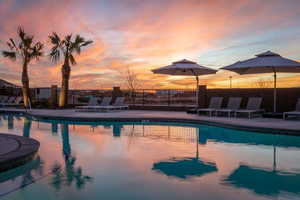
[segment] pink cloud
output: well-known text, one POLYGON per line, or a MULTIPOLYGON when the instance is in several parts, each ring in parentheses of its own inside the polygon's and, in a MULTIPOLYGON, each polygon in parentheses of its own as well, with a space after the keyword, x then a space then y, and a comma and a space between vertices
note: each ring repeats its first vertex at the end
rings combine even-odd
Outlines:
MULTIPOLYGON (((166 65, 179 59, 186 58, 197 61, 201 64, 210 63, 216 68, 222 63, 230 63, 233 56, 239 58, 250 57, 249 53, 255 53, 270 48, 270 43, 266 44, 256 41, 264 41, 273 34, 272 30, 279 30, 286 31, 300 24, 295 20, 299 17, 297 11, 300 7, 295 0, 286 0, 291 3, 284 3, 278 0, 274 0, 272 4, 256 0, 233 0, 229 2, 225 0, 213 0, 207 1, 189 0, 185 1, 177 0, 155 1, 157 0, 143 2, 130 0, 114 1, 53 0, 31 1, 20 3, 16 0, 2 0, 0 7, 0 18, 5 19, 0 22, 0 45, 1 49, 5 48, 4 43, 9 37, 15 37, 16 28, 22 24, 28 33, 36 35, 36 39, 46 43, 46 53, 50 47, 47 37, 53 30, 62 35, 69 33, 77 33, 95 41, 91 46, 83 50, 81 55, 76 57, 78 64, 72 68, 71 87, 76 88, 97 89, 101 81, 101 86, 110 87, 116 84, 123 84, 121 78, 125 68, 131 67, 144 83, 144 87, 184 87, 188 85, 193 88, 193 78, 172 79, 168 76, 153 75, 150 70, 154 68, 166 65), (201 56, 210 51, 218 51, 217 55, 209 60, 201 56), (236 49, 233 54, 226 47, 236 49), (246 45, 239 46, 235 44, 255 44, 251 46, 246 45), (251 39, 255 41, 247 41, 251 39)), ((31 86, 48 86, 52 84, 60 84, 60 71, 61 63, 51 63, 46 56, 41 62, 33 63, 30 67, 31 86)), ((12 76, 19 77, 21 69, 19 63, 14 63, 0 58, 0 78, 7 78, 16 83, 21 82, 12 76)), ((224 87, 229 76, 223 72, 214 77, 202 78, 203 82, 212 87, 224 87)), ((277 45, 286 51, 300 39, 294 39, 292 43, 287 42, 283 45, 277 45)), ((288 86, 297 85, 297 81, 291 79, 291 83, 282 83, 288 86)), ((246 86, 246 76, 238 80, 246 86)), ((293 47, 293 52, 298 52, 300 47, 293 47)))

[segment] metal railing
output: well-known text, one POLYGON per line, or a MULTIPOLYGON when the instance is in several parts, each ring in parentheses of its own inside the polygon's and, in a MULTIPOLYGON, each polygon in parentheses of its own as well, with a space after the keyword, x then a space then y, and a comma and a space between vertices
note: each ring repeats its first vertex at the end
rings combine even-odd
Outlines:
POLYGON ((139 90, 125 92, 126 102, 131 105, 150 106, 159 106, 157 105, 166 106, 194 106, 196 103, 196 90, 173 89, 172 89, 137 89, 139 90))
MULTIPOLYGON (((173 106, 184 107, 194 107, 196 104, 196 90, 188 89, 138 89, 134 90, 124 90, 120 91, 120 94, 114 94, 117 96, 125 96, 125 103, 130 105, 141 106, 170 106, 175 107, 173 106)), ((70 92, 68 102, 75 105, 86 104, 88 103, 90 97, 92 96, 96 97, 113 96, 113 90, 79 90, 70 92)))

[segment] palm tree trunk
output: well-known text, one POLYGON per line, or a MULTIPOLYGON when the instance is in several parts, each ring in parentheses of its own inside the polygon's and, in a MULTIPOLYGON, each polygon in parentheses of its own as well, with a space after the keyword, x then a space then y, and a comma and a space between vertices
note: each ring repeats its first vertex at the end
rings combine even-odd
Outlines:
POLYGON ((30 93, 29 84, 28 69, 27 71, 28 66, 28 62, 26 61, 25 60, 23 64, 22 79, 22 89, 24 105, 27 109, 29 107, 30 93))
POLYGON ((67 105, 68 101, 68 96, 69 84, 70 72, 71 70, 69 64, 65 62, 65 63, 62 67, 62 84, 60 92, 59 105, 59 107, 65 107, 67 105))

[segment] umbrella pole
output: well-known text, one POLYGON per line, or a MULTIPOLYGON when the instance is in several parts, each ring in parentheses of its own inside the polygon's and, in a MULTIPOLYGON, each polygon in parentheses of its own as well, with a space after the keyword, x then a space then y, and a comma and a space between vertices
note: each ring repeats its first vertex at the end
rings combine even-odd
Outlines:
POLYGON ((273 171, 276 171, 277 162, 276 161, 276 147, 274 144, 273 149, 273 171))
POLYGON ((199 151, 198 147, 199 143, 198 145, 200 134, 200 128, 197 128, 196 131, 196 158, 198 161, 199 157, 199 151))
POLYGON ((274 97, 273 104, 273 112, 276 113, 277 109, 276 110, 277 106, 277 75, 275 69, 274 70, 274 95, 273 99, 274 97))
POLYGON ((197 75, 196 78, 196 85, 197 83, 196 88, 196 108, 200 107, 199 106, 199 79, 197 75))

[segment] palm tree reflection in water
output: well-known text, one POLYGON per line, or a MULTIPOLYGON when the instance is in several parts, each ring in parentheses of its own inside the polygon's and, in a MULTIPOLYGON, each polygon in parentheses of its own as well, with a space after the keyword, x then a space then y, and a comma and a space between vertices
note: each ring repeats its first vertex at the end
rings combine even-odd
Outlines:
POLYGON ((68 124, 61 124, 61 132, 63 145, 64 167, 62 167, 60 163, 55 163, 53 167, 52 168, 53 177, 51 183, 53 187, 57 190, 59 190, 64 186, 72 186, 74 182, 77 189, 82 189, 86 183, 90 182, 92 181, 92 177, 85 175, 83 175, 82 169, 79 165, 79 167, 75 166, 76 161, 76 157, 71 154, 71 147, 69 141, 69 129, 68 124))
POLYGON ((26 118, 24 120, 23 132, 23 136, 29 138, 30 137, 30 133, 31 125, 32 121, 30 119, 26 118))

